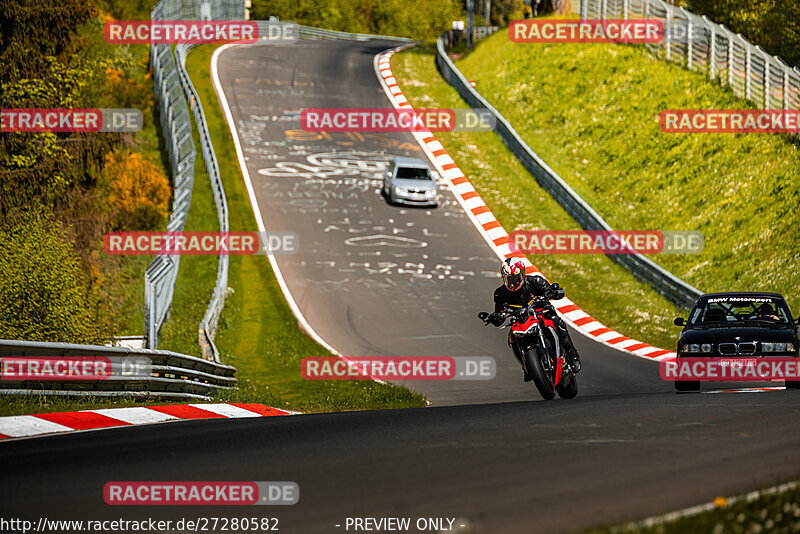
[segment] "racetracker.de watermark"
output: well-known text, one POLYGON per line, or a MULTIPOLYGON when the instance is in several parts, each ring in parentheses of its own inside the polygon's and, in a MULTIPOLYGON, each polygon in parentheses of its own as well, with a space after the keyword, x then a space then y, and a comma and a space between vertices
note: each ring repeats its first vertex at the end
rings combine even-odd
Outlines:
POLYGON ((128 108, 81 109, 74 108, 33 108, 29 109, 0 109, 0 131, 5 132, 29 133, 46 132, 135 132, 141 130, 143 123, 143 116, 141 110, 128 108))
POLYGON ((104 247, 107 254, 114 255, 271 255, 296 254, 299 249, 299 238, 295 232, 213 232, 191 231, 169 231, 167 232, 110 232, 104 235, 104 247))
POLYGON ((668 133, 800 133, 800 110, 713 110, 681 109, 679 110, 664 110, 660 115, 660 126, 662 131, 668 133))
POLYGON ((659 373, 662 379, 668 381, 779 381, 783 380, 800 381, 800 359, 793 357, 729 358, 700 358, 683 357, 679 358, 669 358, 661 361, 659 367, 659 373))
POLYGON ((495 116, 486 109, 394 109, 372 108, 308 108, 301 111, 301 127, 304 131, 347 132, 385 132, 458 131, 487 132, 494 130, 495 116))
POLYGON ((496 363, 494 358, 486 356, 474 357, 308 357, 301 361, 301 373, 303 378, 309 380, 465 380, 492 380, 496 373, 496 363))
POLYGON ((148 377, 152 376, 152 364, 149 358, 142 356, 104 357, 83 357, 67 356, 63 357, 41 356, 2 356, 0 360, 0 380, 7 381, 21 381, 28 380, 43 381, 86 380, 90 381, 105 380, 115 377, 127 378, 148 377))
POLYGON ((105 484, 103 491, 104 502, 109 505, 292 505, 299 501, 300 491, 298 484, 290 481, 113 481, 105 484))
POLYGON ((104 39, 111 44, 158 44, 221 43, 238 42, 243 44, 257 42, 259 35, 259 30, 257 22, 232 20, 220 21, 188 20, 166 21, 136 20, 131 21, 109 21, 104 24, 104 39))
POLYGON ((512 42, 522 43, 660 43, 664 38, 664 24, 658 19, 636 19, 624 20, 606 19, 602 20, 554 19, 513 20, 509 26, 509 37, 512 42))
POLYGON ((572 230, 555 231, 547 230, 525 231, 516 230, 510 234, 508 244, 512 252, 530 254, 655 254, 700 253, 704 247, 704 237, 702 233, 690 231, 594 231, 572 230))

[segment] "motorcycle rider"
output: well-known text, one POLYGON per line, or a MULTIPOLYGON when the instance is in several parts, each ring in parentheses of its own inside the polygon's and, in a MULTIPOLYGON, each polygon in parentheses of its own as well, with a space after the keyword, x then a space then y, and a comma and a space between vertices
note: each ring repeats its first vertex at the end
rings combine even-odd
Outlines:
MULTIPOLYGON (((525 306, 535 297, 546 297, 547 299, 558 300, 564 297, 564 291, 557 283, 551 284, 540 275, 525 275, 525 263, 519 258, 509 258, 502 263, 500 272, 504 283, 494 291, 495 311, 486 318, 486 324, 490 323, 500 327, 505 320, 501 313, 508 305, 525 306)), ((552 321, 556 326, 556 331, 569 363, 575 373, 579 372, 581 368, 580 357, 570 338, 566 325, 548 301, 545 307, 544 316, 552 321)), ((512 348, 517 359, 522 363, 522 357, 513 341, 509 332, 509 344, 512 348)), ((525 381, 533 379, 526 372, 525 381)))

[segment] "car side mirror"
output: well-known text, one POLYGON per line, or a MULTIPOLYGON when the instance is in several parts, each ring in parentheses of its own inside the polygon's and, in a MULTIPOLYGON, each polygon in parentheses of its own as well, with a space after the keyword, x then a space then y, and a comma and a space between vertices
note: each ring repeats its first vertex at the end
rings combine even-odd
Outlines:
POLYGON ((687 324, 686 323, 685 319, 681 317, 678 317, 674 319, 674 325, 677 326, 684 326, 687 324))

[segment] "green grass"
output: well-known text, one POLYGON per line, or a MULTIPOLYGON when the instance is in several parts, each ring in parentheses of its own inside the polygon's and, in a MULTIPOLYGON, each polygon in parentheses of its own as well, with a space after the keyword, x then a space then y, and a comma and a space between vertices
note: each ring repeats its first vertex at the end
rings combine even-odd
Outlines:
MULTIPOLYGON (((413 407, 426 405, 424 398, 401 387, 365 381, 307 381, 300 377, 300 361, 303 357, 328 355, 326 350, 301 332, 285 300, 266 256, 230 256, 229 290, 216 338, 223 362, 237 367, 240 390, 224 396, 227 400, 257 401, 302 412, 413 407)), ((203 45, 193 49, 187 60, 187 69, 202 103, 219 166, 229 207, 231 231, 258 231, 239 165, 229 128, 219 105, 210 76, 210 59, 215 46, 203 45)), ((201 195, 195 184, 195 196, 201 195)))
MULTIPOLYGON (((209 255, 182 255, 180 259, 179 269, 169 317, 165 322, 159 333, 158 348, 202 357, 198 341, 199 326, 213 293, 216 282, 218 257, 209 255)), ((209 176, 202 153, 199 135, 195 126, 192 132, 197 153, 191 202, 184 231, 219 231, 219 222, 209 176)))
POLYGON ((763 492, 760 496, 752 498, 738 498, 730 500, 721 497, 715 500, 715 508, 709 511, 648 527, 633 525, 611 527, 600 530, 592 530, 589 534, 614 534, 619 533, 642 534, 736 534, 769 532, 773 534, 788 534, 800 532, 800 486, 780 492, 763 492))
MULTIPOLYGON (((634 338, 665 348, 673 348, 677 332, 670 322, 680 311, 644 284, 639 282, 627 271, 602 255, 543 255, 530 258, 549 279, 557 281, 566 289, 567 295, 608 326, 634 338)), ((532 177, 494 133, 464 132, 438 132, 436 136, 461 168, 492 211, 506 229, 580 229, 578 225, 532 177)), ((392 61, 394 73, 405 95, 415 107, 463 108, 467 106, 453 89, 439 76, 434 63, 434 46, 427 45, 394 55, 392 61)))
POLYGON ((705 234, 705 250, 699 254, 660 255, 653 258, 661 265, 703 291, 762 290, 782 292, 796 311, 800 304, 800 271, 794 268, 800 259, 800 212, 796 205, 800 194, 800 142, 782 134, 674 134, 661 132, 657 119, 664 109, 738 109, 755 107, 702 75, 651 55, 643 47, 590 44, 531 45, 510 43, 507 32, 500 32, 485 41, 457 64, 467 78, 477 80, 477 89, 512 122, 528 144, 616 229, 695 230, 705 234))

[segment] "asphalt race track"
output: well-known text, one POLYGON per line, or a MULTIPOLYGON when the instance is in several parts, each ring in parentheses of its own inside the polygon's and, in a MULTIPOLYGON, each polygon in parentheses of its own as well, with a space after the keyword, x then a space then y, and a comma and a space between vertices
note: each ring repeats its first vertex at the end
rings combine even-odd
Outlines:
MULTIPOLYGON (((268 44, 227 48, 219 58, 219 77, 235 123, 262 217, 267 231, 290 231, 299 234, 299 254, 275 256, 290 291, 310 326, 337 351, 348 356, 494 356, 498 374, 490 383, 481 381, 420 381, 406 385, 426 394, 434 405, 530 400, 538 398, 534 388, 521 380, 522 371, 504 341, 508 331, 484 326, 476 317, 478 311, 491 310, 493 290, 499 285, 499 261, 443 183, 440 206, 435 209, 391 207, 380 194, 383 167, 394 155, 426 157, 409 133, 315 133, 301 130, 300 109, 356 107, 391 108, 372 67, 375 53, 397 45, 390 42, 302 41, 289 45, 268 44)), ((659 379, 656 366, 573 333, 572 337, 587 362, 580 381, 581 395, 617 394, 623 386, 628 393, 672 390, 659 379)))
POLYGON ((421 155, 410 135, 313 135, 300 131, 297 113, 304 107, 389 107, 372 70, 373 54, 392 45, 385 42, 322 42, 232 47, 220 55, 220 77, 234 115, 262 216, 269 231, 294 231, 300 236, 300 254, 277 257, 291 292, 309 323, 331 346, 348 355, 493 355, 499 369, 495 380, 415 383, 435 404, 425 409, 309 415, 253 419, 192 421, 0 442, 2 516, 88 519, 271 516, 279 518, 280 533, 341 533, 347 516, 450 517, 467 526, 460 532, 500 533, 565 532, 644 517, 797 478, 800 474, 800 392, 677 394, 659 378, 657 365, 572 334, 585 359, 577 400, 542 402, 532 385, 522 383, 521 372, 505 344, 505 330, 483 327, 474 315, 488 306, 497 277, 497 260, 447 190, 438 210, 406 209, 386 205, 375 177, 390 155, 421 155), (300 503, 286 507, 110 507, 103 502, 103 485, 113 480, 197 480, 296 481, 300 487, 300 503))
POLYGON ((360 412, 236 420, 192 421, 6 442, 1 444, 3 516, 89 519, 263 516, 279 518, 281 532, 303 534, 345 532, 336 526, 350 516, 460 517, 469 521, 476 533, 561 532, 660 513, 795 478, 800 472, 798 418, 800 414, 800 395, 796 391, 752 394, 708 394, 678 395, 670 393, 584 397, 567 402, 524 402, 392 411, 360 412), (300 502, 292 507, 113 507, 103 504, 103 485, 115 480, 291 480, 300 484, 300 502))

